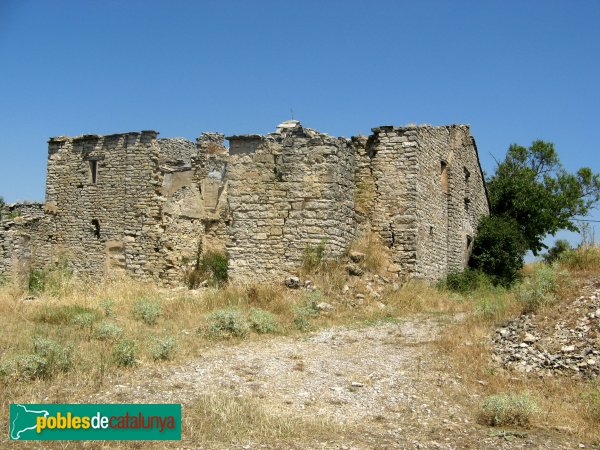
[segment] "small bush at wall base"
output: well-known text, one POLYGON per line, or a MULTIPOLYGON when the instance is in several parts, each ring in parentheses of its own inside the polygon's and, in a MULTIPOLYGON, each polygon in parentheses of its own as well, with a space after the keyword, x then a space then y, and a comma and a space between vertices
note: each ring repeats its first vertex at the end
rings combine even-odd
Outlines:
POLYGON ((248 315, 248 320, 252 329, 256 332, 262 334, 271 333, 275 333, 279 331, 279 326, 275 315, 267 311, 260 309, 252 308, 248 315))
POLYGON ((448 274, 445 280, 439 284, 440 287, 454 292, 458 292, 464 294, 483 288, 491 286, 492 282, 486 274, 478 270, 468 269, 468 268, 461 272, 456 272, 448 274))
POLYGON ((224 284, 228 281, 228 259, 225 253, 214 251, 208 251, 199 257, 194 268, 186 271, 184 275, 184 281, 188 288, 193 289, 197 288, 205 281, 214 286, 220 286, 224 284))
POLYGON ((208 336, 218 338, 244 337, 248 334, 250 327, 242 312, 236 309, 225 309, 212 312, 206 318, 206 332, 208 336))
POLYGON ((304 252, 302 265, 305 272, 309 273, 312 272, 321 266, 324 257, 325 251, 325 242, 321 241, 315 248, 311 244, 307 244, 304 252))
POLYGON ((130 340, 122 340, 115 345, 112 352, 112 356, 113 360, 116 365, 126 367, 135 366, 137 363, 136 357, 137 351, 136 346, 134 341, 130 340))
POLYGON ((29 272, 27 282, 28 289, 31 293, 36 294, 40 294, 44 290, 47 273, 40 269, 31 269, 29 272))
POLYGON ((479 418, 482 423, 493 426, 513 425, 522 426, 528 425, 533 414, 539 411, 537 404, 533 401, 527 393, 508 393, 495 395, 486 398, 483 402, 481 406, 479 418))
POLYGON ((150 352, 152 357, 155 361, 162 360, 170 360, 176 345, 176 340, 172 337, 158 337, 154 338, 154 342, 150 352))
POLYGON ((138 300, 133 304, 132 311, 132 315, 135 319, 143 322, 148 325, 155 325, 162 313, 161 305, 156 301, 144 298, 138 300))
POLYGON ((494 283, 506 286, 513 284, 519 277, 519 271, 523 265, 523 258, 527 250, 527 243, 522 235, 518 222, 514 219, 509 217, 489 216, 482 219, 479 224, 469 263, 471 268, 484 272, 491 278, 494 283))

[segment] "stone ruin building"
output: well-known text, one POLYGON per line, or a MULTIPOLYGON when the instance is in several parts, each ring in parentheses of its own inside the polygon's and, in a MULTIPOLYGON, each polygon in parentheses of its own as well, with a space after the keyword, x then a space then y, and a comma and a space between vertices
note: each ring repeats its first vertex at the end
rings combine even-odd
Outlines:
POLYGON ((182 282, 186 261, 195 261, 198 253, 211 249, 227 251, 230 280, 275 280, 296 273, 308 245, 324 243, 328 257, 341 256, 357 236, 364 231, 375 231, 390 249, 394 264, 388 270, 402 278, 413 277, 436 280, 465 267, 479 219, 490 211, 475 142, 467 125, 431 126, 377 126, 369 137, 337 138, 306 128, 294 120, 281 123, 275 132, 265 135, 228 136, 229 147, 224 146, 224 134, 204 133, 194 142, 178 138, 159 138, 155 130, 109 135, 60 136, 49 139, 45 202, 5 205, 0 224, 0 273, 9 273, 21 267, 45 267, 63 259, 78 273, 99 276, 121 270, 137 278, 150 279, 172 285, 182 282))

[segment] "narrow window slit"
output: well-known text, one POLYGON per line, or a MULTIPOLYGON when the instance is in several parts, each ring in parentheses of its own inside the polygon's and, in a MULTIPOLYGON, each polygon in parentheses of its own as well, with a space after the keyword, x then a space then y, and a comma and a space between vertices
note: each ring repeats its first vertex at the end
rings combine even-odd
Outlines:
POLYGON ((94 236, 99 239, 100 237, 100 224, 98 219, 93 219, 91 223, 94 228, 93 233, 94 231, 94 236))
POLYGON ((96 184, 97 180, 97 161, 95 160, 90 160, 89 162, 90 174, 91 183, 96 184))

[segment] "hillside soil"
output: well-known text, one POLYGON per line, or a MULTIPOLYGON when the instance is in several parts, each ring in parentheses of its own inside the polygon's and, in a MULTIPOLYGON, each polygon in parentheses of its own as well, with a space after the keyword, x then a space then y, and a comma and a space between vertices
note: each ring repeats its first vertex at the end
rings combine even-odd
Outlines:
POLYGON ((272 337, 236 343, 219 343, 206 349, 194 361, 179 367, 148 367, 114 381, 102 391, 76 400, 83 402, 115 402, 182 403, 184 422, 183 443, 174 443, 173 447, 202 448, 223 448, 224 443, 193 440, 186 437, 185 418, 190 406, 199 399, 211 395, 240 399, 252 399, 264 412, 298 423, 318 421, 330 429, 317 436, 269 441, 247 440, 233 444, 227 443, 228 448, 434 448, 444 449, 465 448, 546 448, 550 449, 583 448, 575 438, 556 430, 532 429, 497 429, 478 424, 474 412, 482 400, 482 393, 467 387, 436 348, 435 339, 442 327, 460 318, 435 318, 416 315, 398 323, 385 323, 369 327, 324 329, 301 337, 272 337))

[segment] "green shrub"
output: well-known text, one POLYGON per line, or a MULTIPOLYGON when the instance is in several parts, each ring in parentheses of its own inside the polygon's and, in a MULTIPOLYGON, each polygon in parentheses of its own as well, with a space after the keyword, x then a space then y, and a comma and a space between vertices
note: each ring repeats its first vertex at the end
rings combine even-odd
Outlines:
POLYGON ((263 334, 270 333, 274 333, 278 332, 279 328, 276 316, 272 313, 261 309, 252 308, 248 315, 248 320, 252 329, 258 333, 263 334))
POLYGON ((509 306, 509 303, 506 297, 498 287, 496 290, 492 289, 485 292, 480 291, 475 305, 475 309, 485 320, 494 321, 502 318, 509 306))
POLYGON ((564 253, 571 250, 571 246, 568 241, 560 239, 555 241, 555 244, 549 248, 546 254, 542 255, 544 262, 548 264, 551 264, 558 260, 564 253))
POLYGON ((111 317, 114 315, 114 306, 116 303, 116 301, 112 299, 104 299, 100 301, 99 306, 104 310, 104 314, 106 318, 111 317))
POLYGON ((309 273, 314 271, 321 266, 324 257, 325 251, 325 241, 321 241, 315 248, 311 244, 307 244, 304 252, 302 264, 304 271, 309 273))
POLYGON ((60 344, 50 339, 37 336, 33 338, 33 352, 30 354, 20 355, 12 359, 3 361, 0 365, 0 379, 8 379, 26 381, 37 379, 49 379, 57 373, 70 371, 73 366, 72 353, 73 355, 73 346, 60 344))
POLYGON ((492 284, 490 278, 484 273, 480 271, 467 268, 461 272, 457 272, 449 273, 444 281, 440 282, 440 287, 450 291, 457 292, 464 294, 485 288, 489 288, 492 284))
POLYGON ((176 343, 175 339, 172 337, 155 337, 154 340, 154 344, 151 350, 151 354, 154 360, 168 360, 172 358, 172 354, 174 349, 175 349, 176 343))
POLYGON ((213 281, 220 285, 228 281, 228 262, 227 255, 223 253, 213 251, 209 251, 204 254, 201 260, 201 265, 209 270, 211 274, 213 281))
POLYGON ((73 324, 78 324, 78 319, 75 318, 86 316, 89 317, 94 317, 94 321, 98 319, 98 311, 89 307, 78 305, 44 305, 34 316, 35 321, 54 325, 73 324))
POLYGON ((33 353, 38 356, 45 359, 47 368, 49 373, 60 372, 68 372, 72 367, 72 361, 73 345, 62 345, 50 339, 37 336, 33 338, 33 353))
POLYGON ((219 338, 244 337, 248 334, 250 327, 240 310, 234 309, 224 309, 211 312, 206 318, 206 331, 209 336, 219 338))
POLYGON ((87 328, 91 329, 98 318, 97 312, 86 312, 74 315, 70 323, 77 326, 81 328, 87 328))
POLYGON ((160 305, 157 301, 144 298, 138 300, 133 304, 132 311, 132 315, 135 319, 143 322, 148 325, 155 325, 162 313, 162 310, 160 305))
POLYGON ((28 289, 31 293, 35 294, 39 294, 44 291, 47 274, 46 271, 39 269, 30 269, 27 281, 28 289))
POLYGON ((111 321, 105 320, 99 324, 95 331, 94 336, 96 339, 104 341, 117 340, 122 334, 122 329, 115 323, 111 321))
POLYGON ((36 379, 47 379, 51 377, 51 373, 47 359, 35 354, 28 354, 26 355, 20 355, 15 358, 3 361, 0 364, 0 379, 7 381, 13 381, 17 380, 22 381, 28 381, 36 379))
POLYGON ((518 222, 512 218, 492 216, 482 218, 478 227, 477 234, 473 246, 473 251, 469 263, 469 267, 483 272, 489 276, 493 283, 507 286, 512 284, 519 279, 519 271, 523 265, 523 258, 528 248, 527 243, 521 232, 518 222))
POLYGON ((228 259, 226 254, 218 251, 207 251, 198 258, 195 267, 186 271, 184 277, 184 281, 190 289, 194 289, 200 286, 203 281, 208 280, 209 284, 216 286, 220 286, 226 283, 228 279, 228 259))
POLYGON ((512 425, 523 426, 528 425, 532 415, 539 411, 537 404, 533 401, 527 393, 508 393, 490 396, 485 399, 481 405, 480 414, 480 420, 487 425, 496 426, 512 425))
POLYGON ((323 297, 321 291, 316 290, 306 294, 306 302, 301 305, 296 305, 292 308, 293 318, 293 322, 296 328, 301 331, 307 331, 311 329, 312 325, 310 319, 319 315, 319 310, 316 305, 321 301, 323 297))
POLYGON ((47 359, 37 354, 29 354, 27 355, 23 355, 17 358, 14 362, 13 376, 20 380, 26 381, 36 379, 49 379, 53 374, 47 359))
POLYGON ((535 312, 541 307, 556 301, 557 297, 556 293, 557 289, 557 271, 555 267, 543 264, 540 264, 535 268, 533 277, 526 279, 517 287, 517 298, 523 305, 523 311, 526 313, 535 312))
POLYGON ((122 340, 117 343, 113 349, 112 354, 113 361, 116 365, 126 367, 135 366, 137 363, 136 357, 137 351, 135 342, 131 340, 122 340))

